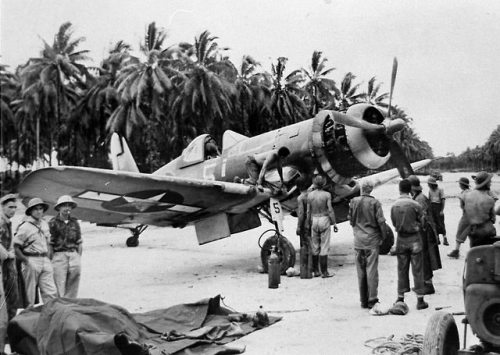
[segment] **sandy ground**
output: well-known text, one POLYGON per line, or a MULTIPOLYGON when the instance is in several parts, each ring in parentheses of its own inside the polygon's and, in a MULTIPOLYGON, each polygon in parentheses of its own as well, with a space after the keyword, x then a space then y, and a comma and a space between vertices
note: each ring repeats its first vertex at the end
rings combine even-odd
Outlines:
MULTIPOLYGON (((366 309, 360 308, 351 229, 347 223, 341 223, 338 234, 332 234, 332 243, 328 263, 335 276, 328 279, 306 279, 282 277, 280 288, 269 290, 267 274, 259 274, 260 252, 257 242, 261 233, 271 227, 265 221, 263 227, 235 235, 229 238, 202 246, 197 244, 194 228, 175 229, 149 227, 141 236, 139 248, 127 248, 124 243, 129 231, 121 229, 99 227, 82 222, 84 237, 83 272, 80 295, 120 305, 132 312, 141 312, 202 299, 220 294, 227 305, 241 312, 255 312, 260 305, 271 314, 282 316, 281 322, 240 339, 234 344, 246 344, 246 354, 371 354, 371 349, 364 344, 369 339, 394 335, 423 334, 428 320, 435 311, 435 307, 444 307, 451 312, 463 311, 461 281, 464 257, 469 245, 463 245, 461 256, 458 260, 448 258, 446 254, 453 248, 456 228, 461 212, 456 196, 459 191, 457 179, 464 175, 470 178, 470 174, 445 173, 442 185, 447 196, 445 214, 450 246, 440 246, 443 269, 435 272, 434 281, 437 294, 425 297, 431 307, 417 312, 415 294, 407 294, 406 301, 411 311, 405 316, 371 316, 366 309)), ((379 270, 380 275, 379 296, 382 303, 393 304, 397 295, 396 257, 392 256, 381 256, 379 270)), ((380 199, 387 218, 392 203, 398 196, 397 182, 391 182, 374 191, 374 196, 380 199)), ((296 219, 288 216, 285 220, 285 234, 299 251, 299 241, 295 233, 296 219)), ((492 189, 500 194, 500 177, 494 176, 492 189)), ((462 339, 461 315, 456 319, 462 339)))

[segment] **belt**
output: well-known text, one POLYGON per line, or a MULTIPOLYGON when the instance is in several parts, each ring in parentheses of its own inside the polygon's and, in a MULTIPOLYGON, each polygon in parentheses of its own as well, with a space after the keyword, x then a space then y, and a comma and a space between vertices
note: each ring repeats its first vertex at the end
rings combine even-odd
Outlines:
POLYGON ((32 257, 46 257, 47 255, 47 253, 29 253, 25 252, 23 253, 25 256, 32 257))
POLYGON ((313 214, 310 216, 315 217, 329 217, 329 215, 327 214, 313 214))
POLYGON ((78 250, 76 249, 57 249, 59 250, 54 250, 54 252, 75 252, 78 250))

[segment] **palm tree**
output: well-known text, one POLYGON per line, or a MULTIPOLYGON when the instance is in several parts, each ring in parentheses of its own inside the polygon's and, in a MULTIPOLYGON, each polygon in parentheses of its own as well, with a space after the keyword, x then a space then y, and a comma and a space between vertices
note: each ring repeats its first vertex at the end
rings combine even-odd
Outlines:
POLYGON ((361 84, 354 84, 353 81, 357 78, 352 72, 348 72, 342 80, 340 90, 340 94, 338 94, 337 99, 339 105, 338 110, 343 111, 352 105, 361 102, 364 96, 364 94, 357 93, 361 84))
POLYGON ((7 70, 7 65, 0 65, 0 88, 1 86, 0 95, 0 155, 6 155, 6 147, 5 143, 10 141, 16 138, 16 133, 14 113, 12 109, 12 103, 19 98, 20 92, 20 86, 19 79, 17 75, 7 70))
MULTIPOLYGON (((84 36, 72 40, 72 25, 69 21, 61 25, 58 32, 55 36, 52 46, 43 40, 44 46, 40 58, 31 58, 21 72, 21 76, 23 95, 28 105, 34 105, 36 111, 37 128, 41 125, 46 128, 50 143, 49 149, 58 145, 59 129, 77 99, 77 90, 85 88, 85 78, 89 77, 89 73, 84 65, 78 62, 86 60, 88 51, 84 50, 77 51, 77 47, 85 40, 84 36)), ((37 158, 39 155, 39 139, 40 129, 37 129, 37 158)))
POLYGON ((236 93, 234 84, 237 74, 237 70, 227 57, 223 56, 224 48, 220 48, 216 41, 218 38, 210 35, 209 31, 203 31, 199 37, 195 38, 195 43, 191 51, 192 55, 187 58, 185 73, 185 80, 179 87, 179 95, 173 102, 176 136, 184 140, 203 132, 209 132, 219 141, 222 136, 222 132, 231 125, 229 119, 233 111, 233 97, 236 93))
POLYGON ((300 69, 306 78, 304 89, 307 93, 310 100, 310 115, 313 116, 322 108, 328 106, 334 106, 335 95, 339 96, 340 92, 334 80, 326 77, 326 76, 335 70, 335 68, 325 68, 326 66, 327 59, 322 57, 322 52, 318 51, 314 51, 312 57, 310 68, 310 72, 305 69, 300 69))
POLYGON ((77 105, 70 116, 70 130, 79 133, 73 135, 73 143, 74 157, 78 161, 78 165, 102 167, 107 166, 107 148, 105 144, 107 140, 106 127, 106 123, 112 113, 118 106, 120 102, 120 98, 115 85, 118 73, 122 66, 124 61, 128 58, 131 47, 122 41, 118 41, 110 51, 108 57, 102 61, 100 68, 93 68, 94 75, 88 81, 87 88, 77 105))
POLYGON ((381 87, 381 83, 377 83, 376 77, 372 77, 368 82, 367 91, 364 97, 364 101, 370 104, 379 106, 387 108, 388 104, 384 102, 389 97, 389 93, 385 93, 379 94, 381 87))
POLYGON ((493 169, 498 170, 500 167, 500 124, 492 133, 485 144, 484 150, 490 162, 493 169))
POLYGON ((306 116, 307 109, 303 100, 304 92, 299 86, 304 80, 299 71, 295 71, 284 78, 284 74, 286 63, 288 59, 284 57, 279 57, 276 66, 272 64, 272 76, 271 103, 272 121, 267 129, 273 129, 291 124, 303 120, 306 116))
POLYGON ((235 116, 241 118, 232 122, 233 126, 229 128, 250 136, 257 134, 262 133, 262 121, 270 115, 270 108, 268 104, 268 99, 270 96, 271 77, 268 73, 256 72, 261 65, 250 56, 244 56, 235 82, 236 90, 236 94, 234 102, 235 116))

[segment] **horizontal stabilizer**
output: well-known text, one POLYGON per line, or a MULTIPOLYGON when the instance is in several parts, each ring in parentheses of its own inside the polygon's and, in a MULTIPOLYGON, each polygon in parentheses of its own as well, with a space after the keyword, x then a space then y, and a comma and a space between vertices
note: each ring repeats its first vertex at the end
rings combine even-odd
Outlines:
POLYGON ((140 172, 128 146, 125 139, 117 134, 118 133, 113 133, 110 144, 110 157, 112 164, 113 170, 125 171, 134 172, 140 172))

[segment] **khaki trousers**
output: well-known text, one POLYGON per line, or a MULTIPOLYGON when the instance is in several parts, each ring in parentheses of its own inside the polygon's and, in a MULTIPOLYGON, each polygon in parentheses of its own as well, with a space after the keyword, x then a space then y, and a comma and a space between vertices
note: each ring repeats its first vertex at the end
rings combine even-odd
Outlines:
MULTIPOLYGON (((7 310, 7 306, 5 294, 3 284, 3 282, 0 282, 0 352, 4 353, 3 352, 5 347, 7 334, 8 319, 7 310)), ((2 275, 1 266, 0 268, 0 281, 2 275)))
POLYGON ((28 306, 35 305, 36 287, 38 285, 41 295, 43 303, 46 303, 50 300, 57 297, 57 291, 54 282, 52 263, 48 257, 39 257, 29 256, 28 259, 28 263, 22 263, 22 272, 25 283, 28 306))
POLYGON ((62 252, 55 252, 52 260, 52 264, 54 272, 54 279, 59 297, 73 298, 77 297, 80 280, 81 270, 81 258, 77 251, 64 251, 62 252))

